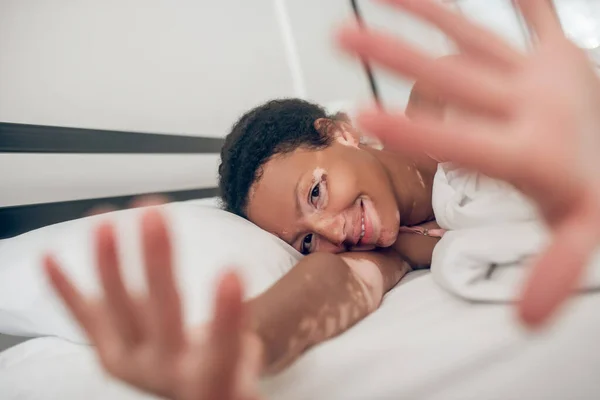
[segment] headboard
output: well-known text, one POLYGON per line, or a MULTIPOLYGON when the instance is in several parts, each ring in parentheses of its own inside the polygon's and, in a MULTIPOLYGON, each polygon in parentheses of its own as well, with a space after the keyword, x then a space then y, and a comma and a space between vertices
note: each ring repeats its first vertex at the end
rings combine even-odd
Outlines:
MULTIPOLYGON (((27 199, 26 204, 0 204, 0 239, 9 238, 40 227, 85 216, 92 210, 100 206, 108 206, 116 208, 124 208, 136 197, 145 195, 158 194, 166 196, 173 201, 182 201, 216 196, 218 191, 215 186, 216 176, 216 166, 214 160, 225 140, 218 138, 99 130, 52 126, 32 125, 0 122, 0 158, 3 159, 0 168, 4 168, 3 176, 12 175, 14 180, 18 180, 21 173, 16 163, 15 170, 11 170, 10 157, 19 154, 35 161, 42 155, 67 156, 80 155, 85 163, 85 157, 119 155, 127 157, 146 156, 143 160, 164 160, 164 156, 173 156, 209 158, 210 171, 204 172, 210 176, 209 187, 199 181, 197 187, 187 187, 181 190, 163 190, 162 183, 152 186, 158 189, 141 193, 124 190, 122 195, 98 196, 89 197, 84 194, 75 199, 63 199, 49 202, 45 201, 39 202, 35 198, 27 199)), ((2 198, 9 198, 11 189, 0 182, 5 187, 0 189, 2 198)), ((65 166, 65 174, 78 171, 67 171, 65 166)), ((89 185, 94 185, 92 176, 89 185)), ((128 171, 121 171, 126 175, 128 171)))

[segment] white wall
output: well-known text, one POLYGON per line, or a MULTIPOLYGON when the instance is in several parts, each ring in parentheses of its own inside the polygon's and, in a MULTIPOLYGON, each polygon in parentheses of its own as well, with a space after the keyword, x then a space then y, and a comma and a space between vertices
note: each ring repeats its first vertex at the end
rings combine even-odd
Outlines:
MULTIPOLYGON (((305 85, 306 95, 309 99, 324 104, 344 104, 353 109, 372 102, 372 98, 367 77, 360 63, 336 50, 333 38, 335 30, 345 21, 350 21, 353 17, 350 0, 287 0, 286 3, 291 19, 305 85)), ((436 56, 446 53, 446 41, 439 32, 399 11, 372 1, 360 0, 359 5, 367 26, 392 32, 436 56)), ((375 68, 376 78, 382 99, 387 106, 403 108, 406 104, 413 83, 392 76, 381 69, 375 68)))
MULTIPOLYGON (((310 99, 325 104, 338 103, 354 108, 372 101, 367 78, 359 63, 335 50, 332 37, 336 27, 343 21, 353 19, 349 0, 287 0, 286 4, 290 15, 300 61, 306 96, 310 99)), ((397 9, 369 0, 361 0, 358 2, 366 24, 369 28, 387 31, 405 40, 434 57, 440 57, 452 51, 450 43, 446 37, 429 24, 415 19, 411 16, 397 9)), ((510 0, 456 0, 458 10, 477 22, 489 27, 514 44, 524 49, 526 48, 524 32, 510 0)), ((406 106, 411 89, 414 82, 400 78, 380 68, 374 67, 375 75, 383 103, 387 107, 402 109, 406 106)), ((452 0, 442 0, 449 4, 452 0)))
MULTIPOLYGON (((335 28, 352 15, 348 0, 101 0, 1 0, 0 5, 0 121, 207 136, 223 136, 240 113, 268 98, 297 95, 284 45, 281 20, 277 5, 281 2, 289 20, 302 74, 304 92, 308 98, 325 104, 341 101, 370 101, 368 83, 359 64, 334 49, 332 36, 335 28)), ((439 39, 430 29, 397 12, 390 12, 389 8, 364 0, 360 2, 368 23, 373 26, 389 28, 421 46, 434 47, 439 39)), ((393 85, 390 80, 383 89, 393 85)))
POLYGON ((182 0, 1 0, 0 8, 0 120, 54 125, 208 136, 223 136, 233 121, 242 111, 268 98, 289 95, 292 85, 271 0, 220 0, 216 1, 182 0))
POLYGON ((115 155, 83 154, 0 154, 0 207, 5 206, 62 201, 85 198, 96 198, 118 196, 122 195, 214 187, 219 159, 218 154, 204 155, 135 155, 121 154, 115 155))
MULTIPOLYGON (((366 76, 360 65, 334 49, 333 38, 334 29, 351 16, 350 0, 0 0, 0 121, 117 130, 223 137, 241 113, 270 98, 301 96, 325 105, 341 105, 351 109, 372 101, 366 76)), ((215 186, 217 157, 204 155, 168 156, 138 155, 76 155, 0 154, 0 206, 183 189, 215 186)), ((389 29, 435 55, 445 53, 445 39, 435 30, 385 6, 364 0, 360 2, 368 26, 389 29)), ((406 82, 377 69, 376 77, 385 105, 402 108, 406 103, 412 82, 406 82)), ((462 0, 462 4, 487 23, 501 20, 497 5, 508 4, 509 0, 462 0)))
POLYGON ((284 0, 289 17, 300 65, 306 98, 324 105, 344 103, 371 101, 368 82, 360 64, 346 56, 336 49, 334 39, 335 29, 340 26, 342 22, 352 17, 352 11, 349 0, 284 0))
MULTIPOLYGON (((223 137, 237 117, 244 111, 270 98, 293 95, 293 84, 273 1, 269 0, 101 0, 0 0, 0 121, 117 130, 223 137)), ((178 189, 215 186, 217 156, 77 155, 0 154, 0 206, 178 189)))

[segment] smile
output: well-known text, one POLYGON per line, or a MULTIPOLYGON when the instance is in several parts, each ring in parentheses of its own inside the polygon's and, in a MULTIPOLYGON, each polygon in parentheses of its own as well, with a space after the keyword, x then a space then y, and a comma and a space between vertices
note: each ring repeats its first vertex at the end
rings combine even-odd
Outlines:
POLYGON ((360 239, 362 239, 365 235, 365 223, 364 210, 362 200, 360 204, 361 206, 361 228, 360 239))

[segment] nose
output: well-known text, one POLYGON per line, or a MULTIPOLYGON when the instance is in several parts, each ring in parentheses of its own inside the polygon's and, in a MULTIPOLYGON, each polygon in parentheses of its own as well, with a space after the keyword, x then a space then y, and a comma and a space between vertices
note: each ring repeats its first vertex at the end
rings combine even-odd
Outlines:
POLYGON ((331 243, 337 246, 343 246, 346 239, 345 218, 341 215, 330 216, 324 215, 315 215, 313 218, 312 224, 314 232, 331 243))

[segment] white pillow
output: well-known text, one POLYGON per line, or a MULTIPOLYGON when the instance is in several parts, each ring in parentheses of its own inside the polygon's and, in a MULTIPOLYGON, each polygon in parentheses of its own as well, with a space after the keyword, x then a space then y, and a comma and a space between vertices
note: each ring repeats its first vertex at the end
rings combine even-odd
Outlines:
MULTIPOLYGON (((47 282, 41 263, 43 255, 49 251, 56 256, 71 279, 86 293, 98 293, 99 288, 95 265, 95 254, 92 244, 92 234, 99 221, 114 220, 118 230, 122 267, 127 284, 132 288, 145 289, 145 280, 142 272, 138 220, 141 209, 132 209, 67 222, 46 227, 3 241, 0 245, 0 333, 22 336, 58 336, 72 341, 86 343, 86 338, 47 282)), ((266 289, 287 272, 301 257, 295 250, 279 239, 241 218, 216 208, 183 203, 173 203, 160 207, 167 218, 172 235, 177 278, 183 301, 187 323, 199 323, 211 314, 215 280, 225 268, 236 267, 245 279, 248 297, 253 297, 266 289)))

